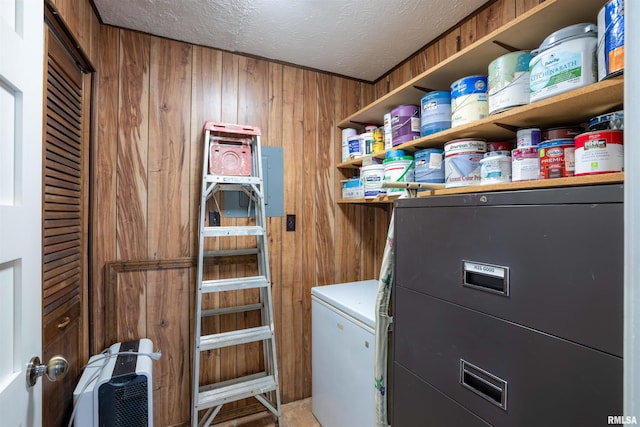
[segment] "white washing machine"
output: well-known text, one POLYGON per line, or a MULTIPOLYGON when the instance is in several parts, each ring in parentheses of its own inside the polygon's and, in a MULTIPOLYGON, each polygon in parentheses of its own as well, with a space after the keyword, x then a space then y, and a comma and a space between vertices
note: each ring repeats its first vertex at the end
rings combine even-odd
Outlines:
POLYGON ((362 281, 316 287, 312 287, 312 412, 323 427, 375 427, 375 396, 374 363, 375 341, 375 304, 378 288, 378 280, 362 281))

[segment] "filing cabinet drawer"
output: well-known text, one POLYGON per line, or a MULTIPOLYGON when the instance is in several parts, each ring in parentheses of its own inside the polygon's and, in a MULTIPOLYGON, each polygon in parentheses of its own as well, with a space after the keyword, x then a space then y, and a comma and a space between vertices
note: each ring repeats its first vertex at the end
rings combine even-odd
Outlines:
POLYGON ((396 285, 434 296, 622 357, 623 334, 623 209, 621 184, 583 188, 536 190, 517 195, 512 192, 432 197, 401 201, 396 208, 396 285))
POLYGON ((396 364, 394 368, 395 381, 402 385, 395 396, 392 426, 397 427, 414 427, 419 426, 442 427, 486 427, 490 425, 455 402, 429 385, 401 366, 396 364))
POLYGON ((404 367, 490 424, 500 426, 516 426, 566 425, 595 426, 606 424, 608 415, 622 414, 622 385, 623 364, 620 358, 524 327, 448 302, 404 288, 395 288, 394 324, 395 363, 404 367))

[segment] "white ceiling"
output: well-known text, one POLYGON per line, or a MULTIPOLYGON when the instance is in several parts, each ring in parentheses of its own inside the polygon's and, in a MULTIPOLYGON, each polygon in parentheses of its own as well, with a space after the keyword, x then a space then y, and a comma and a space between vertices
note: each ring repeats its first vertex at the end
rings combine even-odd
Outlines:
POLYGON ((484 4, 486 0, 93 0, 103 23, 182 41, 299 65, 368 81, 374 81, 484 4))

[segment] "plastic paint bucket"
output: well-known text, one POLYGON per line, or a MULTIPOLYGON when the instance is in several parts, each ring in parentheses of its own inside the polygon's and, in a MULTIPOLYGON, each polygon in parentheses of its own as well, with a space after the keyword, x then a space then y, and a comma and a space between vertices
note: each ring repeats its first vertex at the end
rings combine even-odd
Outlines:
POLYGON ((619 172, 623 171, 624 161, 623 136, 623 131, 617 130, 605 130, 583 133, 575 138, 575 176, 619 172))
MULTIPOLYGON (((414 181, 414 162, 412 156, 403 156, 399 157, 394 157, 389 159, 385 159, 383 163, 384 167, 384 181, 397 182, 410 182, 414 181)), ((406 194, 406 189, 391 188, 387 188, 386 192, 388 196, 406 194)))
POLYGON ((500 183, 511 182, 512 166, 511 151, 494 151, 485 153, 483 158, 480 162, 480 166, 481 184, 500 183))
POLYGON ((373 136, 372 132, 366 132, 361 134, 360 135, 360 142, 362 150, 362 155, 366 156, 367 155, 371 155, 373 152, 373 145, 374 143, 373 136))
POLYGON ((488 113, 492 114, 504 111, 517 106, 528 104, 530 96, 529 91, 529 63, 532 57, 531 53, 527 51, 517 51, 509 53, 498 58, 491 62, 488 67, 488 113))
POLYGON ((342 162, 344 162, 348 160, 350 155, 349 148, 349 137, 355 135, 357 133, 355 129, 351 128, 346 128, 342 130, 342 162))
POLYGON ((540 167, 540 163, 538 147, 525 147, 512 150, 512 182, 535 180, 539 179, 540 167))
POLYGON ((392 145, 394 146, 411 141, 420 137, 420 107, 415 105, 401 105, 391 110, 392 141, 392 145))
POLYGON ((391 159, 401 157, 403 157, 407 155, 405 151, 403 150, 390 150, 385 153, 385 159, 391 159))
POLYGON ((349 153, 349 159, 354 159, 362 157, 363 153, 360 137, 361 136, 356 134, 348 137, 349 153))
POLYGON ((448 91, 434 91, 426 94, 421 100, 421 136, 425 136, 451 128, 451 93, 448 91))
POLYGON ((598 35, 597 53, 598 63, 598 80, 602 80, 606 78, 618 75, 622 73, 624 68, 624 0, 609 0, 597 15, 598 35))
POLYGON ((487 117, 488 113, 487 84, 487 76, 479 75, 462 78, 458 80, 451 85, 451 108, 452 112, 451 121, 451 127, 454 127, 469 123, 487 117))
POLYGON ((588 123, 588 127, 590 131, 603 130, 624 130, 624 113, 622 109, 620 111, 609 113, 592 118, 588 123))
POLYGON ((537 50, 532 52, 533 56, 530 63, 530 101, 532 102, 552 96, 596 82, 597 78, 597 62, 596 58, 597 28, 594 24, 584 23, 566 27, 553 33, 546 38, 537 50))
POLYGON ((417 151, 414 155, 415 166, 414 175, 416 182, 431 183, 445 183, 444 156, 444 151, 441 149, 430 148, 417 151))
POLYGON ((361 171, 361 175, 364 185, 364 199, 370 199, 386 193, 382 188, 382 184, 384 177, 384 165, 374 164, 372 165, 362 167, 361 171))
POLYGON ((544 142, 538 146, 540 159, 540 179, 547 179, 574 176, 575 165, 574 154, 574 139, 556 139, 544 142))
POLYGON ((516 134, 517 140, 517 147, 520 148, 536 146, 540 143, 541 139, 541 130, 538 128, 526 128, 524 129, 518 129, 516 134))
POLYGON ((445 163, 445 188, 476 185, 480 183, 480 163, 486 151, 486 141, 481 139, 459 139, 448 142, 444 145, 445 163))

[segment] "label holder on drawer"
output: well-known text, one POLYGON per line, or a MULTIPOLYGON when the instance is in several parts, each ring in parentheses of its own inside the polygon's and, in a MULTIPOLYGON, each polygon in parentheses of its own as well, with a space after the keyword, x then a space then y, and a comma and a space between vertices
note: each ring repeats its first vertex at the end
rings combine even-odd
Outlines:
POLYGON ((470 288, 504 296, 509 296, 509 267, 500 266, 496 265, 464 260, 462 262, 462 285, 470 288))
POLYGON ((507 382, 496 376, 460 358, 460 381, 461 385, 476 394, 506 411, 507 407, 507 382))

